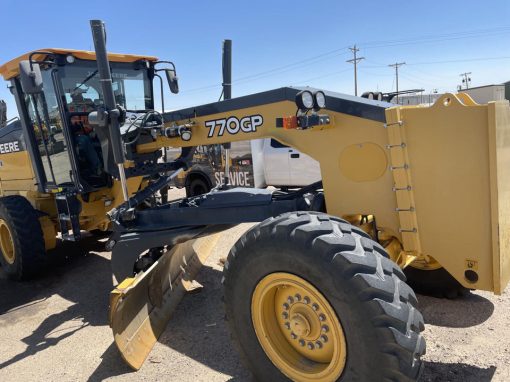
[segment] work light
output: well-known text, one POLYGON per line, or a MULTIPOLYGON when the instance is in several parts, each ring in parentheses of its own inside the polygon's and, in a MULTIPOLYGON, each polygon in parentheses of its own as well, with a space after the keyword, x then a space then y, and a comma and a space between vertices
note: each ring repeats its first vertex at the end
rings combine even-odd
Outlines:
POLYGON ((321 109, 325 108, 326 104, 326 100, 325 95, 322 91, 317 91, 315 94, 314 99, 315 97, 314 109, 317 111, 321 109))
POLYGON ((296 102, 297 107, 301 110, 308 110, 313 108, 314 104, 314 99, 313 95, 310 91, 306 90, 304 90, 296 94, 295 102, 296 102))

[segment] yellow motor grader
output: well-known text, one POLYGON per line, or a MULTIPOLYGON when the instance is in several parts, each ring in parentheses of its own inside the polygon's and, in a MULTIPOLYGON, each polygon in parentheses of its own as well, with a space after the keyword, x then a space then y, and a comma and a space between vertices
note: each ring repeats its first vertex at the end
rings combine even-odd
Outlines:
POLYGON ((431 292, 438 291, 451 295, 471 288, 502 293, 510 278, 510 108, 507 100, 478 105, 466 94, 445 94, 432 107, 402 106, 309 88, 283 88, 167 113, 154 111, 154 80, 166 78, 172 93, 179 92, 174 64, 153 57, 107 53, 104 24, 96 19, 91 22, 95 52, 48 48, 26 54, 1 66, 0 72, 10 83, 20 118, 0 129, 0 228, 1 266, 12 278, 32 277, 43 265, 46 251, 55 246, 58 232, 63 240, 80 240, 81 231, 112 231, 105 246, 112 251, 112 271, 117 284, 110 297, 110 323, 120 355, 135 369, 140 368, 182 296, 194 287, 194 277, 225 229, 242 222, 258 222, 235 243, 226 259, 223 278, 226 318, 243 360, 258 380, 331 381, 416 380, 422 367, 421 357, 425 352, 424 325, 412 286, 431 292), (322 181, 296 190, 260 190, 219 186, 204 195, 166 202, 154 196, 190 165, 195 146, 225 143, 269 136, 320 161, 322 181), (167 162, 158 160, 164 147, 183 148, 179 158, 167 162))

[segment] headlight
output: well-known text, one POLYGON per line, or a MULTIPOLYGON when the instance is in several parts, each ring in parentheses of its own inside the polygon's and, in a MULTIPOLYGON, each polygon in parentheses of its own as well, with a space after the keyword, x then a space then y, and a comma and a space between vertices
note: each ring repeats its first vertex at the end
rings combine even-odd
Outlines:
POLYGON ((296 99, 295 99, 297 107, 302 110, 308 110, 313 108, 314 104, 314 99, 313 95, 310 91, 306 90, 300 92, 296 95, 296 99))
POLYGON ((315 94, 315 100, 314 109, 317 111, 321 109, 325 108, 326 104, 326 100, 325 95, 322 91, 317 91, 315 94))

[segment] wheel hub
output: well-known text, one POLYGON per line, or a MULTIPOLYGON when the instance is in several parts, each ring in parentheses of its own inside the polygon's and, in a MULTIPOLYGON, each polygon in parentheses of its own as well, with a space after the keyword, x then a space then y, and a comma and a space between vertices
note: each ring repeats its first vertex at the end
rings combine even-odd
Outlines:
POLYGON ((293 332, 299 336, 302 337, 306 337, 309 335, 310 331, 310 324, 306 317, 298 313, 295 313, 291 319, 290 326, 293 332))
POLYGON ((331 341, 328 345, 327 333, 329 332, 328 320, 325 313, 328 309, 318 296, 310 297, 306 290, 292 285, 285 285, 277 288, 276 296, 275 300, 286 299, 282 306, 282 312, 281 317, 278 321, 280 329, 291 345, 299 354, 317 362, 325 362, 332 357, 334 345, 331 341), (302 300, 300 292, 304 294, 302 300))
POLYGON ((293 380, 300 381, 335 380, 339 378, 345 365, 346 357, 346 343, 342 327, 334 310, 324 296, 312 285, 300 277, 286 273, 275 273, 267 276, 258 284, 252 298, 252 317, 255 330, 260 343, 271 360, 282 372, 293 380))

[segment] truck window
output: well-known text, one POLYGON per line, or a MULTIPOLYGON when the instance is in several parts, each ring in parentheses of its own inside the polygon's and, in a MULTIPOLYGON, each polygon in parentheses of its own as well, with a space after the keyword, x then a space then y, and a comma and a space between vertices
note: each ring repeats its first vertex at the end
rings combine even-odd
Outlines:
POLYGON ((290 146, 288 146, 283 144, 276 140, 272 138, 271 137, 270 145, 271 147, 276 148, 286 148, 290 146))

